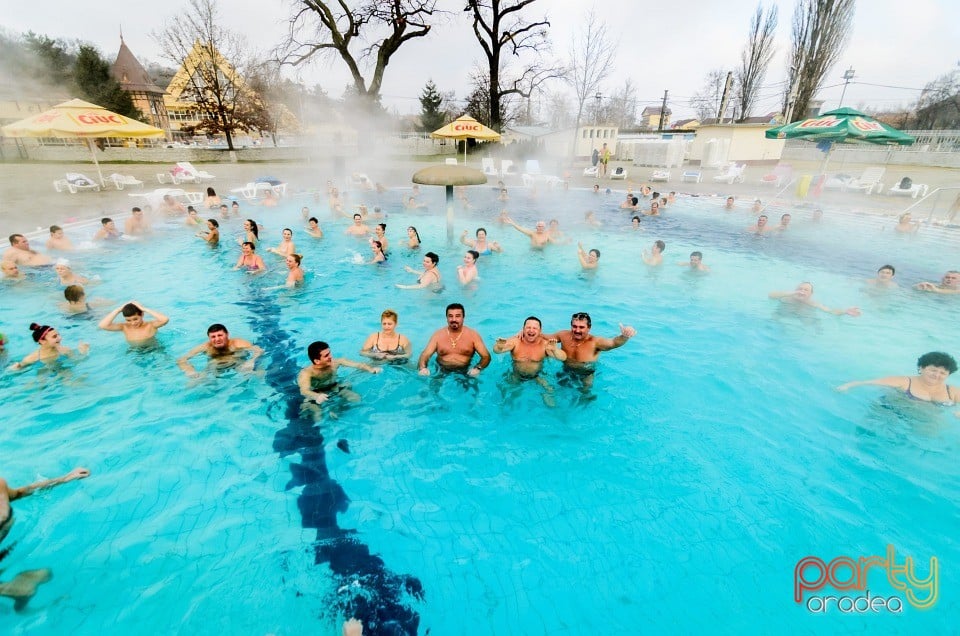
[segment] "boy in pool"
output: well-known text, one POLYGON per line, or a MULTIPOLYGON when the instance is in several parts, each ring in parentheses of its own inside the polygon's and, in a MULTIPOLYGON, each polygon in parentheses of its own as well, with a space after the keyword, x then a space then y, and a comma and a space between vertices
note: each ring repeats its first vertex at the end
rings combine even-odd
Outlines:
MULTIPOLYGON (((10 487, 6 480, 0 477, 0 543, 7 536, 14 522, 11 502, 30 495, 37 490, 49 488, 71 481, 88 477, 90 473, 89 469, 79 467, 62 476, 54 479, 40 481, 29 485, 17 488, 10 487)), ((51 579, 51 571, 46 568, 21 572, 9 582, 0 582, 0 596, 4 596, 14 599, 14 610, 19 611, 24 609, 28 601, 35 593, 38 585, 51 579)), ((4 558, 13 546, 0 550, 0 561, 4 558)))
POLYGON ((360 396, 338 381, 336 376, 338 368, 342 366, 360 369, 369 373, 378 374, 383 370, 379 367, 373 366, 343 358, 333 358, 331 348, 326 342, 316 341, 309 345, 307 351, 311 364, 300 371, 298 375, 298 386, 303 397, 318 404, 325 402, 334 394, 352 402, 360 401, 360 396))
POLYGON ((169 317, 145 307, 136 301, 131 301, 112 311, 100 321, 98 327, 103 330, 110 331, 122 331, 128 343, 133 344, 142 344, 152 341, 156 336, 158 329, 169 323, 169 317), (125 322, 121 324, 115 324, 114 321, 122 311, 125 322), (156 319, 151 321, 144 320, 145 313, 156 319))

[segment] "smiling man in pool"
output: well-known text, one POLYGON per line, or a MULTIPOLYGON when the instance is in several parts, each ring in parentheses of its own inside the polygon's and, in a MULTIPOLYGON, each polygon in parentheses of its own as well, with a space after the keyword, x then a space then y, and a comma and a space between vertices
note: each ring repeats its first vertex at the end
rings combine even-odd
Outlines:
POLYGON ((258 358, 264 353, 263 349, 241 338, 231 338, 226 327, 216 322, 207 329, 208 341, 198 345, 177 360, 177 366, 190 377, 199 377, 199 373, 188 360, 193 357, 202 353, 207 355, 217 369, 229 368, 240 364, 239 369, 245 371, 252 371, 258 358), (242 364, 236 355, 242 351, 250 351, 250 356, 242 364))
POLYGON ((572 314, 569 330, 564 330, 551 335, 544 335, 543 339, 560 341, 562 352, 567 355, 563 365, 567 377, 574 376, 580 380, 584 389, 592 388, 594 373, 594 364, 598 359, 601 352, 608 351, 622 346, 637 333, 633 327, 620 324, 620 334, 612 338, 596 337, 590 334, 592 323, 591 316, 583 311, 572 314))

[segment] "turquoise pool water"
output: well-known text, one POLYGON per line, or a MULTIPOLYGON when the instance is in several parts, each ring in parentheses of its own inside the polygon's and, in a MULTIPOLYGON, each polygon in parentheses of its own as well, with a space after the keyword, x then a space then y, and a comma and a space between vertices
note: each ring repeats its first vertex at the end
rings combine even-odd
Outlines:
MULTIPOLYGON (((244 212, 264 224, 263 247, 277 244, 281 227, 292 226, 310 278, 302 291, 264 290, 281 282, 279 273, 256 279, 230 270, 239 253, 231 241, 211 252, 179 224, 160 225, 152 242, 128 242, 71 256, 75 271, 101 275, 87 296, 111 301, 93 319, 63 318, 55 308, 62 294, 49 273, 1 290, 0 327, 11 339, 7 364, 32 350, 26 325, 34 321, 58 326, 68 346, 90 342, 91 355, 58 374, 2 374, 4 476, 16 485, 87 465, 92 477, 15 503, 17 546, 3 562, 1 581, 24 569, 51 567, 55 574, 21 614, 0 601, 0 625, 8 633, 336 633, 341 619, 357 612, 382 633, 460 634, 561 633, 950 631, 957 608, 957 576, 958 422, 951 413, 905 402, 870 387, 842 395, 832 388, 846 380, 910 373, 920 352, 955 349, 956 302, 909 292, 878 295, 863 290, 862 280, 890 261, 904 284, 934 278, 955 265, 953 235, 901 237, 871 217, 828 210, 823 224, 808 223, 809 210, 793 210, 796 228, 784 236, 757 238, 742 233, 753 217, 720 212, 721 200, 683 199, 634 234, 615 194, 543 193, 533 201, 518 188, 507 206, 520 223, 556 216, 575 243, 533 254, 522 235, 493 222, 499 207, 489 189, 470 190, 476 210, 458 213, 455 232, 484 225, 506 253, 480 259, 480 283, 461 289, 454 273, 466 247, 446 244, 442 193, 424 188, 429 211, 401 211, 401 192, 353 196, 384 205, 393 252, 385 268, 353 264, 367 245, 343 235, 347 220, 332 220, 323 203, 292 197, 288 208, 244 212), (591 401, 558 384, 548 364, 558 407, 545 406, 535 385, 505 394, 500 388, 510 362, 497 356, 472 391, 453 381, 431 384, 410 367, 389 367, 380 375, 341 371, 364 402, 330 412, 318 423, 301 419, 293 380, 311 340, 327 340, 336 355, 353 358, 387 306, 400 314, 399 330, 421 349, 451 301, 465 304, 468 321, 487 341, 516 332, 526 315, 539 315, 547 331, 563 329, 574 311, 590 311, 595 335, 613 336, 621 322, 639 330, 625 347, 602 355, 591 401), (814 615, 793 600, 794 567, 800 558, 881 555, 890 543, 925 576, 931 555, 940 559, 940 601, 928 611, 906 607, 902 615, 814 615), (228 372, 191 383, 173 361, 203 339, 213 321, 267 349, 256 375, 228 372), (132 297, 173 317, 156 351, 130 351, 120 336, 95 330, 99 316, 132 297), (411 223, 419 228, 425 249, 439 252, 446 289, 441 293, 396 290, 395 283, 413 282, 403 265, 418 267, 422 254, 396 248, 411 223), (817 298, 829 306, 859 305, 865 313, 858 319, 790 312, 766 297, 771 289, 790 289, 803 279, 815 282, 817 298), (585 276, 576 260, 575 239, 602 250, 600 271, 585 276), (328 236, 315 242, 300 231, 299 210, 304 203, 317 213, 328 236), (667 241, 666 266, 650 271, 638 257, 657 238, 667 241), (696 248, 714 272, 698 277, 672 264, 696 248), (579 225, 587 208, 595 208, 604 228, 579 225)), ((873 572, 869 586, 873 595, 896 592, 873 572)), ((236 220, 223 228, 225 237, 240 229, 236 220)))

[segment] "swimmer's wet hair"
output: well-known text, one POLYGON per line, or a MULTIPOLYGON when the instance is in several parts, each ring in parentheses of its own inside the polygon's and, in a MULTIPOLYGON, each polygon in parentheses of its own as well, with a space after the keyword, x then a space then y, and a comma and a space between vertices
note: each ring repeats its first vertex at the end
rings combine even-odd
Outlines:
POLYGON ((664 241, 660 240, 655 241, 655 245, 659 248, 661 253, 666 250, 665 249, 665 245, 664 241))
POLYGON ((315 217, 310 217, 308 220, 308 222, 314 222, 319 224, 319 222, 317 218, 315 217))
POLYGON ((68 285, 64 290, 64 296, 67 301, 72 302, 78 302, 84 297, 85 293, 82 285, 68 285))
POLYGON ((105 226, 111 222, 112 222, 112 219, 108 217, 105 217, 101 219, 101 223, 104 227, 105 226))
POLYGON ((307 349, 308 357, 311 362, 320 359, 322 352, 331 348, 328 343, 321 341, 315 341, 310 344, 307 349))
MULTIPOLYGON (((426 252, 425 257, 431 260, 434 264, 434 265, 438 264, 439 260, 439 256, 436 253, 432 252, 426 252)), ((419 239, 419 234, 418 237, 419 239)))
POLYGON ((219 224, 217 220, 212 218, 207 220, 208 222, 209 223, 213 225, 213 227, 218 228, 219 228, 219 224))
POLYGON ((881 266, 877 271, 879 272, 885 269, 889 269, 893 275, 894 274, 896 270, 895 270, 894 266, 888 264, 881 266))
POLYGON ((460 303, 452 303, 446 306, 445 315, 449 313, 452 310, 458 309, 463 313, 464 317, 466 313, 464 306, 460 303))
POLYGON ((381 314, 381 320, 386 319, 391 319, 395 321, 393 322, 398 322, 398 316, 397 312, 391 309, 385 309, 381 314))
POLYGON ((928 366, 933 366, 947 369, 949 374, 956 372, 958 368, 957 363, 951 355, 943 352, 928 352, 918 358, 917 363, 918 370, 928 366))
POLYGON ((225 325, 218 323, 214 323, 208 327, 207 332, 207 336, 213 333, 220 332, 229 333, 225 325))
POLYGON ((472 255, 474 259, 475 262, 479 259, 480 255, 479 251, 473 250, 467 250, 467 253, 472 255))
POLYGON ((297 253, 293 253, 289 256, 295 259, 298 266, 301 264, 302 260, 302 255, 297 253))
POLYGON ((143 315, 143 311, 133 303, 128 303, 122 307, 122 315, 125 317, 130 317, 139 315, 141 316, 143 315))
POLYGON ((541 320, 537 317, 531 315, 524 319, 524 326, 527 321, 532 321, 530 320, 536 321, 538 325, 542 328, 542 324, 541 320))
POLYGON ((63 229, 59 226, 55 225, 51 225, 48 231, 52 234, 58 231, 62 230, 63 229))
POLYGON ((29 327, 32 332, 32 337, 35 342, 39 343, 47 333, 53 330, 53 327, 46 325, 40 325, 36 323, 31 323, 29 327))

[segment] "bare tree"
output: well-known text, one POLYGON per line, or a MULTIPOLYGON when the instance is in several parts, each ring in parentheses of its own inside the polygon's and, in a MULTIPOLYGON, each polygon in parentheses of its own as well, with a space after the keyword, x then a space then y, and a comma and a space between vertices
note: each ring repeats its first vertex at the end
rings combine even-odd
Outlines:
POLYGON ((526 20, 521 14, 522 10, 537 0, 467 0, 465 11, 472 13, 474 33, 484 52, 487 63, 486 73, 489 83, 486 93, 489 101, 486 111, 490 113, 490 127, 498 131, 502 128, 504 108, 500 105, 505 96, 512 95, 526 98, 548 81, 563 76, 563 69, 545 59, 543 54, 550 49, 547 30, 550 24, 546 17, 539 20, 526 20), (532 61, 525 62, 521 71, 508 78, 504 72, 508 61, 504 56, 515 58, 520 62, 526 53, 532 54, 532 61))
POLYGON ((810 102, 820 88, 825 77, 838 60, 847 43, 854 14, 855 0, 798 0, 793 16, 792 29, 792 43, 789 57, 788 82, 784 102, 784 111, 790 114, 790 122, 805 118, 810 102))
POLYGON ((703 87, 691 97, 688 103, 696 112, 698 119, 702 121, 708 118, 716 117, 721 104, 726 78, 726 72, 722 69, 714 69, 709 72, 705 78, 703 87))
POLYGON ((960 71, 956 69, 939 77, 926 85, 916 105, 916 127, 920 129, 953 129, 960 128, 960 71))
POLYGON ((436 0, 364 0, 357 8, 351 8, 346 1, 296 0, 296 9, 289 21, 288 38, 279 51, 282 62, 296 66, 307 62, 319 55, 327 53, 340 57, 351 74, 355 94, 375 103, 379 103, 384 74, 392 56, 409 40, 426 36, 432 26, 429 22, 436 11, 436 0), (373 69, 368 81, 361 66, 371 58, 373 69))
POLYGON ((586 101, 598 94, 601 83, 611 72, 618 42, 608 36, 606 24, 597 16, 595 7, 591 7, 581 21, 581 30, 573 35, 571 43, 571 58, 568 64, 568 72, 566 79, 574 90, 577 108, 573 143, 570 152, 575 152, 578 130, 580 126, 586 101))
POLYGON ((621 83, 617 87, 609 97, 601 112, 600 119, 616 126, 620 129, 627 129, 634 128, 637 123, 637 88, 632 79, 628 77, 621 83))
POLYGON ((741 65, 735 72, 736 100, 738 104, 739 121, 744 121, 749 115, 756 100, 758 88, 762 85, 766 72, 775 50, 774 37, 778 21, 778 8, 773 4, 764 15, 763 6, 759 4, 751 21, 748 39, 741 53, 741 65))
POLYGON ((248 46, 242 37, 223 28, 215 0, 190 0, 187 9, 169 21, 163 31, 153 34, 165 58, 182 69, 172 80, 171 89, 179 92, 179 101, 188 102, 198 117, 198 124, 192 127, 194 132, 224 133, 229 150, 233 150, 233 132, 238 131, 262 130, 269 127, 263 122, 264 112, 261 99, 246 84, 243 76, 253 65, 248 46))

